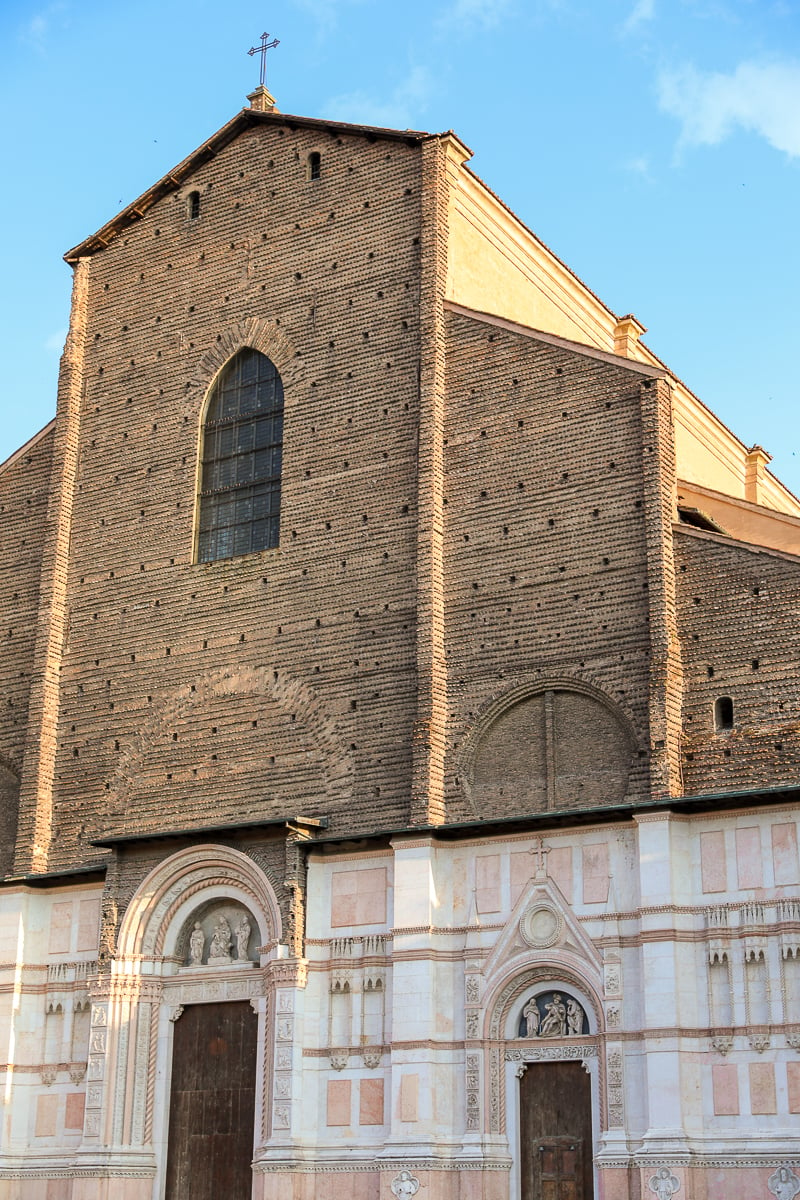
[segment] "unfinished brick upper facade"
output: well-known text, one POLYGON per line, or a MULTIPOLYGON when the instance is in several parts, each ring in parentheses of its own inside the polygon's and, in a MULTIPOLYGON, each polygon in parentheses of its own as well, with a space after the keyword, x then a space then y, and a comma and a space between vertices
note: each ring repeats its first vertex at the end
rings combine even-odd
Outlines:
MULTIPOLYGON (((7 535, 1 582, 4 703, 0 716, 0 862, 9 887, 67 886, 105 876, 96 968, 103 979, 150 872, 207 841, 259 863, 275 895, 273 941, 296 963, 314 960, 303 851, 324 832, 325 854, 364 854, 376 889, 373 858, 403 833, 499 839, 502 827, 543 831, 637 819, 643 811, 690 811, 692 797, 793 805, 800 753, 796 667, 800 606, 800 504, 762 467, 639 340, 639 323, 612 315, 466 168, 468 152, 455 136, 377 130, 284 116, 248 109, 105 228, 67 255, 76 277, 55 422, 0 468, 0 505, 7 535), (198 454, 209 389, 226 364, 245 346, 266 354, 281 375, 285 398, 279 546, 215 562, 197 562, 198 454), (732 727, 714 724, 718 698, 733 699, 732 727)), ((501 847, 475 878, 476 911, 502 912, 507 861, 513 905, 532 869, 501 847)), ((584 904, 605 903, 612 870, 592 839, 582 850, 584 904)), ((380 1125, 383 1090, 362 1091, 363 1124, 380 1125)), ((571 900, 573 869, 551 846, 562 899, 571 900)), ((399 1111, 412 1112, 411 1085, 398 1083, 399 1111)))

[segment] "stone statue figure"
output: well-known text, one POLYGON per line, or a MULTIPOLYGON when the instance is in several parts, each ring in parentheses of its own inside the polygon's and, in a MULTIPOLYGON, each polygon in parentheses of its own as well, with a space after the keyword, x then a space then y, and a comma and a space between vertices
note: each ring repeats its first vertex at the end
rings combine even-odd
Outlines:
POLYGON ((537 1003, 535 998, 531 998, 524 1007, 522 1015, 526 1023, 526 1037, 535 1037, 539 1034, 540 1015, 537 1003))
POLYGON ((540 1037, 563 1037, 566 1033, 566 1010, 560 994, 556 992, 550 1002, 545 1005, 546 1014, 541 1023, 539 1033, 540 1037))
POLYGON ((778 1167, 768 1181, 768 1190, 779 1200, 794 1200, 800 1191, 800 1179, 788 1163, 778 1167))
POLYGON ((580 1004, 572 998, 567 1001, 567 1031, 570 1036, 577 1036, 581 1035, 583 1030, 584 1012, 580 1004))
POLYGON ((230 925, 224 916, 220 916, 215 924, 214 931, 209 951, 209 961, 221 959, 230 961, 231 935, 230 925))
POLYGON ((655 1194, 659 1200, 670 1200, 680 1189, 680 1182, 676 1176, 672 1174, 669 1168, 662 1167, 650 1179, 648 1184, 649 1190, 655 1194))
POLYGON ((235 929, 237 956, 238 960, 246 960, 248 957, 248 947, 251 931, 251 925, 246 914, 243 913, 235 929))
POLYGON ((190 947, 189 965, 194 966, 201 965, 205 944, 205 936, 199 922, 195 922, 189 941, 190 947))
POLYGON ((419 1182, 408 1170, 404 1170, 391 1182, 391 1190, 394 1196, 399 1200, 410 1200, 411 1197, 415 1196, 420 1186, 419 1182))

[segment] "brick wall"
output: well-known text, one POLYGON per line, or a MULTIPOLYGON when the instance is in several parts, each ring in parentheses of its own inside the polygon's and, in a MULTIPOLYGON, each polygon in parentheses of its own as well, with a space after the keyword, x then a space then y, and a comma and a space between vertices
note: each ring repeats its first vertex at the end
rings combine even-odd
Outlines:
POLYGON ((796 784, 800 762, 800 699, 797 682, 797 664, 800 657, 800 561, 778 552, 755 551, 700 531, 678 528, 675 538, 681 643, 685 671, 683 765, 685 788, 688 794, 796 784), (719 696, 731 697, 734 707, 734 728, 729 731, 715 731, 714 704, 719 696))
MULTIPOLYGON (((641 376, 623 367, 452 313, 448 354, 448 413, 446 425, 445 514, 446 645, 449 683, 448 812, 455 819, 545 808, 544 796, 521 780, 516 791, 477 805, 465 797, 465 761, 476 720, 511 688, 585 684, 617 704, 633 738, 627 796, 647 795, 648 702, 650 641, 640 395, 641 376)), ((591 746, 591 721, 559 740, 558 752, 565 772, 602 753, 603 739, 591 746)), ((483 750, 482 770, 507 771, 507 741, 499 736, 494 757, 491 745, 483 750)), ((601 780, 587 781, 582 804, 602 803, 612 799, 601 780)))
POLYGON ((0 472, 0 517, 3 529, 3 553, 0 559, 0 600, 2 651, 0 658, 0 866, 0 874, 10 871, 16 827, 19 776, 25 742, 38 610, 40 566, 47 519, 53 436, 51 428, 14 457, 0 472))
POLYGON ((408 803, 410 746, 415 694, 414 591, 420 196, 419 150, 401 141, 376 141, 271 125, 250 129, 90 261, 85 401, 82 412, 69 587, 69 640, 61 674, 62 698, 56 766, 53 867, 80 859, 88 838, 102 832, 261 818, 295 812, 330 814, 334 826, 369 827, 379 806, 387 824, 403 819, 408 803), (280 549, 225 562, 197 565, 192 562, 198 428, 207 390, 219 365, 244 342, 260 346, 280 368, 287 392, 280 549), (322 154, 322 179, 307 181, 305 159, 312 149, 322 154), (187 217, 188 192, 201 194, 200 219, 187 217))

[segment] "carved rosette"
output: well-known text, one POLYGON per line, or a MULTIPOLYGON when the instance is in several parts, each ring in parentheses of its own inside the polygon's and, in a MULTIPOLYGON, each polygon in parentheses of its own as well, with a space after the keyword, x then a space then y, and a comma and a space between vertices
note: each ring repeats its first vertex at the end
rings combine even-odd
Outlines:
POLYGON ((563 928, 563 919, 561 915, 550 903, 538 902, 531 905, 524 913, 520 920, 519 927, 521 936, 527 944, 533 948, 540 949, 548 948, 556 944, 560 939, 563 928))

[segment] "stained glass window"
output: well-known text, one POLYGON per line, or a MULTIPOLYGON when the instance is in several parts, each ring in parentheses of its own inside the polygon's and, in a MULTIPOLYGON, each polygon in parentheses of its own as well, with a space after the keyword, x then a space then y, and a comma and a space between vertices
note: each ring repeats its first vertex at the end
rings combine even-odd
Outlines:
POLYGON ((203 435, 198 551, 198 561, 210 561, 257 552, 278 545, 281 476, 283 393, 281 377, 270 359, 249 347, 240 352, 228 363, 215 383, 209 401, 203 435))

